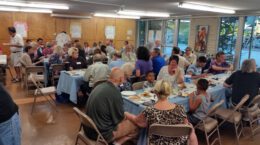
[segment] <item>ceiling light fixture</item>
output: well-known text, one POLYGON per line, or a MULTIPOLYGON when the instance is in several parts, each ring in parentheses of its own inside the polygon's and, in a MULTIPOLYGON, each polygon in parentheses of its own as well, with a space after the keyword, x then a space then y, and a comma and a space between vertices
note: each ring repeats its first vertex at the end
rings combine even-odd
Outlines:
POLYGON ((56 17, 69 18, 83 19, 89 19, 93 17, 89 16, 80 16, 74 15, 60 14, 51 14, 52 17, 56 17))
POLYGON ((169 13, 155 12, 143 11, 127 10, 121 10, 117 12, 119 13, 117 14, 132 16, 138 16, 153 17, 169 17, 170 15, 169 13))
POLYGON ((102 13, 95 13, 94 16, 99 17, 103 17, 116 18, 131 19, 140 19, 140 16, 134 16, 120 15, 116 14, 102 13))
POLYGON ((5 11, 20 12, 24 12, 39 13, 52 13, 52 11, 48 9, 40 9, 26 8, 11 7, 0 7, 0 11, 5 11))
POLYGON ((68 6, 63 4, 47 3, 35 3, 31 2, 27 3, 23 2, 19 2, 5 1, 0 1, 0 5, 5 6, 10 6, 23 7, 38 8, 54 9, 61 9, 68 10, 69 8, 68 6))
POLYGON ((235 10, 228 9, 222 8, 211 6, 202 5, 198 4, 188 3, 179 3, 178 7, 183 8, 196 10, 207 11, 214 12, 223 13, 234 14, 235 12, 235 10))

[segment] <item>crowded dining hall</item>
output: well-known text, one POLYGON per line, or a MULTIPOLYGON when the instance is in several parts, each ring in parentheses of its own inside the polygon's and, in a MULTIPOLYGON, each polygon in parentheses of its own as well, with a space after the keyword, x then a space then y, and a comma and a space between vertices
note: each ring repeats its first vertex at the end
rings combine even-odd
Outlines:
POLYGON ((260 139, 260 21, 259 0, 117 0, 0 0, 0 145, 214 145, 259 145, 260 139))

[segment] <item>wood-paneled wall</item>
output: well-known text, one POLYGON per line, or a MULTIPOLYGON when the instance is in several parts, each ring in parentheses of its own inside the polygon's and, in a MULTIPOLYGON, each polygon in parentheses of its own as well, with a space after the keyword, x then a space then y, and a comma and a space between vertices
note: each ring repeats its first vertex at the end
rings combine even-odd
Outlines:
POLYGON ((23 39, 30 39, 35 40, 40 37, 46 41, 50 41, 55 39, 56 35, 62 31, 67 31, 65 32, 70 33, 70 24, 75 22, 81 24, 82 34, 81 40, 79 39, 82 43, 86 41, 92 46, 93 42, 104 41, 106 40, 105 35, 105 26, 111 25, 115 26, 116 32, 114 43, 116 49, 120 49, 123 45, 124 41, 127 40, 132 44, 135 45, 136 35, 136 21, 134 20, 123 19, 105 18, 100 18, 94 17, 90 19, 79 19, 59 18, 51 17, 50 14, 30 13, 4 12, 0 12, 0 47, 4 48, 3 52, 6 54, 10 53, 8 48, 2 45, 3 42, 9 42, 10 38, 6 27, 13 26, 15 21, 26 22, 28 26, 28 31, 27 33, 28 37, 23 39), (132 35, 127 34, 128 29, 132 31, 132 35))

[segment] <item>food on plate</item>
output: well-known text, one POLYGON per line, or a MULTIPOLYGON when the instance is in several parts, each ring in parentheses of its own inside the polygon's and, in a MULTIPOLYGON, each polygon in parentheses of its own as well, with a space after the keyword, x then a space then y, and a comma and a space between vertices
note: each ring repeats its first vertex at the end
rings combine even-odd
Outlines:
POLYGON ((150 97, 151 97, 150 93, 149 92, 145 92, 141 94, 141 96, 149 98, 150 97))
POLYGON ((183 82, 182 84, 178 84, 179 89, 181 89, 181 90, 186 88, 186 86, 183 82))
POLYGON ((140 101, 141 99, 141 97, 139 96, 134 95, 136 96, 129 96, 129 99, 133 101, 140 101))

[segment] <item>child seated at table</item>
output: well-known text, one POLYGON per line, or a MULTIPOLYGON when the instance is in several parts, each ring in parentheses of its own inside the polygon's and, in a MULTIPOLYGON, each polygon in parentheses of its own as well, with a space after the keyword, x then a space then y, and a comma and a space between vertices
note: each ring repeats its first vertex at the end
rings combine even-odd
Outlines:
POLYGON ((153 72, 154 71, 150 71, 146 73, 146 80, 143 85, 144 90, 145 89, 150 89, 148 88, 152 89, 154 86, 156 81, 155 80, 155 76, 153 72))
POLYGON ((209 109, 210 101, 210 97, 208 93, 206 92, 208 88, 209 84, 209 82, 205 79, 199 79, 197 83, 197 90, 189 94, 189 107, 190 109, 188 113, 188 118, 189 122, 195 125, 206 116, 207 110, 209 109))

